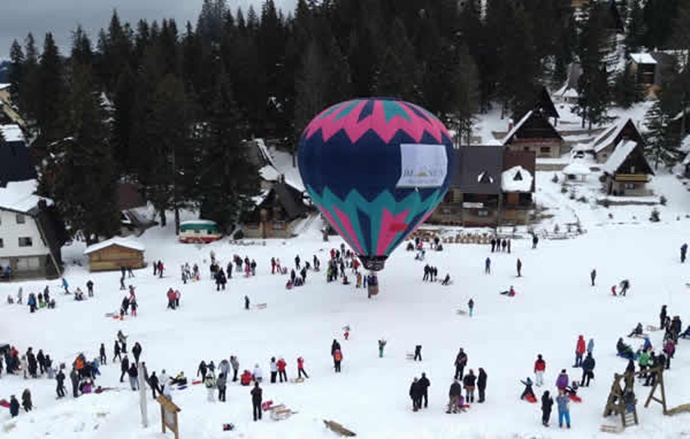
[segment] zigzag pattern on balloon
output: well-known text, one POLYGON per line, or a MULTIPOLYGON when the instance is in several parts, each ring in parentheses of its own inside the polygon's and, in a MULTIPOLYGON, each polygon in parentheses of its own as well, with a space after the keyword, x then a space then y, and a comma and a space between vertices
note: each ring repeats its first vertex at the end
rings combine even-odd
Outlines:
POLYGON ((406 132, 415 142, 421 142, 425 133, 439 143, 450 142, 446 128, 437 118, 422 108, 402 101, 367 99, 357 99, 335 105, 325 110, 312 120, 303 133, 307 140, 321 130, 324 143, 341 130, 345 132, 352 143, 356 142, 367 132, 372 129, 385 143, 389 143, 394 136, 400 131, 406 132))
POLYGON ((345 240, 355 252, 361 255, 375 255, 379 256, 388 255, 408 234, 428 217, 445 194, 444 190, 438 189, 434 191, 423 201, 419 192, 414 191, 398 202, 389 191, 379 194, 373 201, 368 201, 353 189, 343 201, 326 187, 320 197, 312 187, 307 187, 315 204, 333 227, 345 240), (363 231, 367 225, 362 223, 363 218, 368 218, 370 231, 363 231))

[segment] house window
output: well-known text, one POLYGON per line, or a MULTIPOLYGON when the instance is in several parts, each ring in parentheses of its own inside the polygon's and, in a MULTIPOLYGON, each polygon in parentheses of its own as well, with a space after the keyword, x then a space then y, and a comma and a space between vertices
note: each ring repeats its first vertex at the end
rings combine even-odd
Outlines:
POLYGON ((16 266, 17 271, 35 271, 39 269, 41 265, 39 257, 29 257, 25 258, 18 258, 16 266))
POLYGON ((16 214, 16 223, 19 224, 24 224, 25 222, 25 216, 22 214, 16 214))
POLYGON ((631 174, 635 174, 635 167, 636 166, 632 165, 630 167, 630 172, 631 174))
POLYGON ((196 234, 200 234, 202 232, 199 230, 194 230, 195 235, 196 234))
POLYGON ((540 147, 540 153, 551 153, 551 148, 547 146, 544 146, 540 147))
POLYGON ((478 210, 477 213, 478 216, 481 217, 488 217, 489 212, 487 211, 489 210, 478 210))
POLYGON ((523 179, 523 178, 520 171, 517 171, 514 178, 514 181, 522 181, 523 179))
POLYGON ((19 237, 18 240, 19 247, 31 247, 32 245, 32 238, 30 237, 19 237))
POLYGON ((625 183, 624 185, 624 189, 629 190, 634 190, 636 187, 635 183, 625 183))

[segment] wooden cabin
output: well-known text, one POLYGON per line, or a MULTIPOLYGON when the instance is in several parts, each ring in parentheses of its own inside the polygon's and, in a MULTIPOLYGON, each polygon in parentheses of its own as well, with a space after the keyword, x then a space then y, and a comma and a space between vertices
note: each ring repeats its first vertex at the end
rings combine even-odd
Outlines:
POLYGON ((608 195, 619 196, 646 196, 651 195, 651 191, 648 189, 647 185, 654 173, 651 167, 645 157, 643 149, 643 145, 635 141, 627 140, 620 143, 615 149, 613 153, 603 167, 604 175, 604 189, 608 195))
POLYGON ((88 256, 90 271, 115 271, 125 267, 136 269, 145 267, 144 258, 144 246, 134 241, 119 237, 115 237, 90 246, 83 253, 88 256))
POLYGON ((533 152, 537 158, 560 158, 563 139, 545 115, 540 110, 531 110, 514 126, 510 130, 503 140, 503 144, 509 151, 526 151, 533 152))

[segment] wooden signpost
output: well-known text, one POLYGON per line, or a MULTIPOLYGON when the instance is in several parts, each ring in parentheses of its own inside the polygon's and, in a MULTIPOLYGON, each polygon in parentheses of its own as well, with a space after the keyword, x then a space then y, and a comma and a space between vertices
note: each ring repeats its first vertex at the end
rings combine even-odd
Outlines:
POLYGON ((182 410, 170 400, 163 395, 159 395, 157 399, 161 407, 161 417, 162 433, 166 433, 166 427, 172 431, 175 435, 175 439, 179 439, 179 434, 178 413, 182 410))

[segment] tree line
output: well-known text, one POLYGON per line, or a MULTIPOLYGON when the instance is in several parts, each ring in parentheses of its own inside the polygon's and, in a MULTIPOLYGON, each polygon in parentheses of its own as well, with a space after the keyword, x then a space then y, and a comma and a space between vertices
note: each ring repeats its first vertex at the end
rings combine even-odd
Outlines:
MULTIPOLYGON (((93 41, 80 27, 74 30, 69 54, 60 53, 50 32, 45 37, 40 51, 32 34, 11 46, 11 95, 28 125, 28 133, 40 170, 41 193, 54 198, 73 232, 79 230, 91 241, 116 233, 119 224, 116 191, 118 181, 137 181, 165 224, 165 212, 195 206, 203 216, 230 228, 260 189, 257 172, 241 142, 254 136, 276 139, 282 148, 294 153, 300 133, 311 118, 327 106, 357 96, 392 96, 418 103, 433 112, 458 133, 460 141, 469 142, 475 115, 498 104, 505 115, 520 116, 534 105, 535 90, 543 84, 554 88, 566 81, 569 63, 578 58, 582 66, 577 107, 585 123, 596 124, 604 120, 611 101, 633 101, 640 98, 623 79, 616 81, 606 60, 616 40, 608 37, 612 28, 610 3, 592 1, 582 10, 574 11, 569 0, 423 0, 411 2, 395 0, 298 0, 294 12, 279 11, 272 0, 265 0, 259 10, 230 10, 225 0, 204 0, 197 22, 180 29, 174 20, 123 23, 115 12, 93 41)), ((681 0, 632 0, 619 8, 629 48, 668 47, 673 41, 672 25, 678 21, 681 0)))

